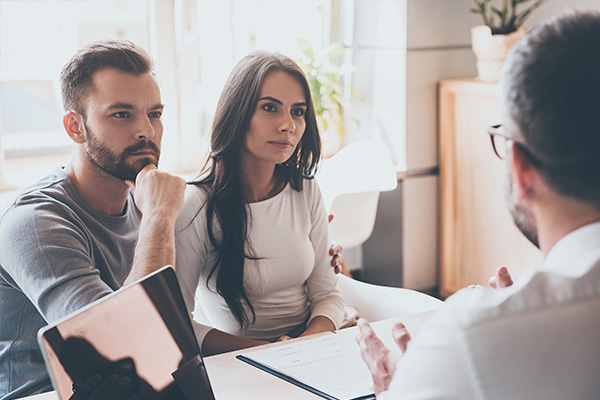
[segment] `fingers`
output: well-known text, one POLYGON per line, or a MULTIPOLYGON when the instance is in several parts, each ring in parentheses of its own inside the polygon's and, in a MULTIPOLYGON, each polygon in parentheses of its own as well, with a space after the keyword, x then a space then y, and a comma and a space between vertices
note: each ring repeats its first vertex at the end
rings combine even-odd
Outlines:
POLYGON ((286 335, 283 335, 281 336, 276 340, 277 342, 284 341, 292 339, 290 336, 286 335))
POLYGON ((411 336, 404 324, 400 323, 396 323, 392 328, 392 336, 400 349, 402 354, 406 352, 408 344, 411 340, 411 336))
POLYGON ((359 330, 359 337, 356 339, 359 340, 359 345, 364 347, 367 352, 374 356, 384 353, 390 352, 383 343, 375 333, 369 323, 365 320, 361 318, 357 323, 359 330))
POLYGON ((329 214, 328 217, 328 222, 331 223, 334 218, 334 215, 333 214, 329 214))
POLYGON ((329 253, 332 257, 331 261, 331 265, 334 269, 335 274, 342 272, 342 265, 344 262, 343 258, 341 254, 341 253, 343 249, 341 245, 334 243, 330 246, 329 253))
POLYGON ((182 178, 157 170, 153 164, 149 164, 138 173, 135 183, 128 183, 133 192, 137 206, 145 217, 152 214, 158 216, 176 219, 183 205, 186 182, 182 178))
POLYGON ((506 266, 500 266, 497 270, 495 275, 490 278, 488 282, 490 287, 494 289, 503 288, 511 286, 513 282, 512 278, 506 266))
POLYGON ((124 182, 129 186, 133 193, 135 190, 136 184, 142 179, 143 179, 150 170, 157 170, 157 169, 156 165, 152 164, 147 164, 143 169, 139 171, 134 182, 128 180, 124 182))
POLYGON ((395 366, 398 360, 397 355, 393 355, 385 346, 377 336, 369 324, 363 319, 359 319, 358 323, 359 333, 356 338, 358 344, 361 352, 361 357, 367 366, 371 373, 373 381, 373 389, 376 395, 388 388, 395 371, 395 366))
POLYGON ((329 255, 332 255, 330 256, 341 254, 343 250, 343 248, 340 244, 334 243, 332 243, 330 248, 329 251, 329 255))
POLYGON ((344 263, 343 256, 340 254, 336 254, 338 255, 333 256, 331 262, 331 266, 335 268, 337 274, 342 269, 340 268, 343 263, 344 263))
POLYGON ((135 196, 135 183, 133 181, 127 180, 125 182, 130 189, 135 196))
POLYGON ((513 281, 511 276, 506 266, 502 266, 497 269, 496 273, 497 279, 497 283, 498 287, 508 287, 512 285, 513 281))

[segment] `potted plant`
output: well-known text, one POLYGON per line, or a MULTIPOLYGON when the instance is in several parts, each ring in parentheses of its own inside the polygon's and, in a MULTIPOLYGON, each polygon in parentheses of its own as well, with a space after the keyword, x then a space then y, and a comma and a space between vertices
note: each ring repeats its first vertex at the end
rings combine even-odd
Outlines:
POLYGON ((340 43, 332 44, 318 54, 306 40, 298 39, 302 54, 297 62, 306 74, 310 87, 323 147, 323 157, 329 157, 336 153, 342 146, 342 139, 344 134, 343 109, 348 106, 343 83, 343 75, 350 71, 347 65, 340 65, 340 59, 345 49, 344 45, 340 43))
POLYGON ((501 0, 501 9, 491 4, 492 0, 474 0, 476 6, 470 11, 482 16, 484 24, 471 28, 472 47, 477 59, 478 78, 487 81, 498 81, 502 65, 508 51, 530 28, 523 28, 523 24, 533 11, 544 4, 547 0, 501 0), (517 9, 519 5, 533 1, 527 8, 519 12, 517 9))

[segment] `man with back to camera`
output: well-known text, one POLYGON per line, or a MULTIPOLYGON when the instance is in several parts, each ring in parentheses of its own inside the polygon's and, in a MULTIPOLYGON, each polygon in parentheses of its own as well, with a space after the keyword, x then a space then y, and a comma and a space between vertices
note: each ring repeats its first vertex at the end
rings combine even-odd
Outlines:
POLYGON ((504 157, 508 172, 507 200, 514 222, 532 242, 538 245, 544 256, 544 266, 525 272, 512 286, 504 268, 496 276, 498 291, 461 290, 447 300, 447 306, 432 317, 413 342, 402 323, 393 327, 392 334, 404 355, 402 359, 385 348, 366 321, 360 320, 358 340, 363 358, 372 373, 378 399, 448 398, 457 399, 595 399, 600 390, 600 236, 600 13, 587 13, 552 19, 534 29, 516 44, 508 56, 501 81, 500 101, 504 117, 503 125, 489 128, 497 155, 504 157))

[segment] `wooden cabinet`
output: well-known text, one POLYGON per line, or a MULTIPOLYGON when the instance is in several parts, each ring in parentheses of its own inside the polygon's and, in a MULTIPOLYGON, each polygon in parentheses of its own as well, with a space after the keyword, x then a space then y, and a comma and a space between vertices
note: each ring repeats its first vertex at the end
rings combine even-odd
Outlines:
POLYGON ((441 294, 447 296, 470 284, 479 284, 487 286, 488 279, 500 265, 506 265, 516 278, 525 268, 539 266, 542 261, 541 252, 528 241, 514 225, 506 206, 505 191, 508 169, 506 164, 494 155, 486 128, 490 125, 501 123, 497 100, 498 88, 495 83, 482 82, 471 79, 441 81, 439 89, 439 146, 440 168, 440 284, 441 294))

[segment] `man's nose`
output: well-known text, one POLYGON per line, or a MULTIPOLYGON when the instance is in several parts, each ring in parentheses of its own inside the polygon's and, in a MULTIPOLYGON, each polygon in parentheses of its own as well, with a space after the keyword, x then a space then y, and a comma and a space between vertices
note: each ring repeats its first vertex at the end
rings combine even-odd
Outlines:
POLYGON ((156 133, 155 128, 149 116, 142 116, 139 120, 136 126, 136 137, 141 140, 146 139, 150 139, 154 137, 156 133))

